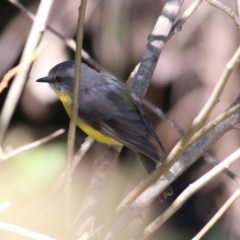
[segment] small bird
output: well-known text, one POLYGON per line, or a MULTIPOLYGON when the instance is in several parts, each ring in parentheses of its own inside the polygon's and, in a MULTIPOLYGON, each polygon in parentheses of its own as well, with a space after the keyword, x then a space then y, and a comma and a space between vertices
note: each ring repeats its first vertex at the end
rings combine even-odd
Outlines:
MULTIPOLYGON (((153 171, 161 161, 165 151, 162 145, 142 107, 132 96, 125 84, 112 78, 106 76, 96 71, 83 63, 81 65, 81 81, 79 91, 77 126, 81 129, 88 135, 100 142, 109 145, 124 145, 138 153, 143 165, 149 174, 153 171)), ((74 68, 74 61, 66 61, 57 65, 50 70, 47 77, 38 79, 37 82, 44 82, 49 83, 51 87, 62 102, 67 113, 71 116, 73 92, 74 68)), ((172 194, 172 189, 170 186, 164 190, 163 195, 165 197, 172 194)))

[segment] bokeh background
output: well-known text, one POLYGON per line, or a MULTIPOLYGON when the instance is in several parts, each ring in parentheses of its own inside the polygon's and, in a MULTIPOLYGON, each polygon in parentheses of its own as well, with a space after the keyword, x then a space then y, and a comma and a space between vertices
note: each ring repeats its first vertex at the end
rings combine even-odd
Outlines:
MULTIPOLYGON (((187 129, 193 119, 204 105, 227 63, 239 44, 239 32, 233 20, 223 12, 204 1, 183 27, 182 31, 173 36, 167 43, 162 53, 147 93, 146 98, 169 114, 183 129, 187 129)), ((41 205, 42 200, 63 170, 66 151, 67 133, 35 149, 30 150, 0 164, 0 203, 10 202, 11 206, 0 214, 0 221, 16 224, 53 237, 60 238, 63 232, 63 190, 59 191, 47 204, 41 205)), ((87 6, 83 47, 100 64, 119 79, 125 81, 137 63, 141 60, 148 38, 161 11, 164 1, 142 0, 125 1, 117 0, 89 0, 87 6)), ((41 138, 61 128, 68 129, 69 119, 61 104, 47 84, 38 84, 35 80, 46 75, 54 65, 65 60, 74 58, 74 52, 50 32, 46 31, 43 37, 44 49, 34 64, 26 87, 11 121, 3 147, 6 152, 41 138)), ((237 187, 236 183, 224 175, 221 175, 197 193, 149 239, 190 239, 197 233, 237 187)), ((6 0, 0 2, 0 80, 6 72, 17 64, 30 30, 32 21, 6 0)), ((119 202, 146 174, 137 157, 130 157, 119 163, 111 178, 104 202, 98 213, 99 222, 103 221, 119 202)), ((156 202, 138 219, 129 227, 122 239, 133 236, 157 216, 191 183, 212 167, 201 159, 173 183, 174 195, 163 203, 156 202)), ((68 38, 75 38, 79 0, 55 0, 48 21, 51 26, 68 38)), ((73 216, 77 213, 91 174, 94 159, 100 155, 104 149, 103 145, 95 143, 78 167, 73 177, 73 216)), ((224 216, 206 235, 203 239, 240 239, 239 221, 240 217, 240 204, 238 200, 224 216)), ((239 132, 230 131, 211 147, 210 153, 220 161, 239 147, 239 132)), ((177 132, 147 109, 146 110, 165 148, 169 152, 180 137, 177 132)), ((239 92, 239 68, 231 76, 222 96, 210 119, 223 112, 236 98, 239 92)), ((22 3, 31 11, 35 13, 40 1, 24 0, 22 3)), ((5 231, 0 231, 0 239, 25 239, 5 231)), ((76 151, 86 136, 78 129, 76 143, 76 151)), ((0 109, 1 109, 11 84, 0 95, 0 109)), ((224 2, 236 12, 236 2, 224 0, 224 2)), ((239 162, 230 167, 236 174, 240 172, 239 162)), ((181 13, 192 1, 188 0, 184 2, 181 13)))

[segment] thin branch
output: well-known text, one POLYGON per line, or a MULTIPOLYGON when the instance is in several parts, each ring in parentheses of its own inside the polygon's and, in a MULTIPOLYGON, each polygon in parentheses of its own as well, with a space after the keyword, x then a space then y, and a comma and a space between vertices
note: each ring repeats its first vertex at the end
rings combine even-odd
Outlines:
POLYGON ((30 238, 36 240, 57 240, 57 239, 41 234, 28 229, 17 226, 13 224, 2 222, 0 222, 0 229, 15 233, 22 236, 30 238))
POLYGON ((61 129, 53 133, 48 136, 31 143, 18 148, 2 155, 1 157, 0 155, 0 162, 3 161, 5 161, 12 157, 25 151, 29 150, 33 148, 35 148, 53 139, 64 133, 66 131, 63 129, 61 129))
POLYGON ((77 119, 79 103, 78 104, 79 88, 81 79, 81 56, 83 37, 84 22, 86 6, 87 4, 87 0, 82 0, 79 9, 79 14, 77 30, 77 45, 75 57, 74 76, 74 83, 73 94, 71 114, 69 128, 67 146, 66 162, 65 171, 65 182, 64 186, 65 194, 65 208, 66 206, 65 213, 65 235, 66 237, 70 229, 72 224, 71 213, 71 192, 72 170, 72 161, 74 154, 74 150, 75 136, 77 119))
POLYGON ((240 19, 232 10, 232 9, 223 4, 216 0, 204 0, 206 1, 211 5, 220 9, 221 10, 222 10, 230 16, 234 21, 238 28, 240 28, 240 19))
POLYGON ((168 37, 169 40, 173 35, 182 30, 182 27, 184 24, 192 15, 202 2, 204 0, 195 0, 185 11, 182 15, 173 26, 170 33, 168 37))
MULTIPOLYGON (((55 29, 49 25, 46 25, 46 29, 52 33, 64 42, 66 45, 67 46, 75 52, 76 50, 76 44, 75 40, 71 38, 67 38, 55 29)), ((82 58, 86 61, 93 67, 98 71, 101 72, 107 73, 108 76, 111 76, 116 79, 112 74, 111 74, 97 62, 85 51, 82 48, 82 58)), ((35 20, 36 16, 17 0, 7 0, 10 2, 20 10, 24 13, 33 21, 35 20)))
MULTIPOLYGON (((238 184, 240 184, 240 176, 235 173, 232 171, 228 169, 225 169, 223 172, 230 178, 233 180, 238 184)), ((220 163, 219 162, 217 159, 216 159, 211 155, 207 152, 206 151, 203 155, 205 161, 209 163, 214 166, 215 166, 220 163)))
POLYGON ((195 133, 193 137, 189 143, 192 144, 202 137, 203 136, 221 122, 223 121, 230 116, 240 111, 240 105, 237 105, 233 107, 224 112, 220 115, 210 122, 205 126, 197 132, 195 133))
POLYGON ((154 113, 160 118, 163 120, 164 120, 173 128, 178 132, 180 136, 183 136, 185 133, 185 131, 172 119, 165 113, 159 108, 157 107, 152 103, 145 99, 144 98, 143 103, 149 110, 150 110, 154 113))
POLYGON ((234 192, 234 193, 224 204, 219 210, 206 225, 202 229, 192 240, 200 240, 204 235, 222 216, 231 206, 239 197, 240 195, 240 189, 239 189, 234 192))
POLYGON ((179 209, 180 209, 185 202, 196 192, 200 189, 207 184, 217 176, 226 168, 227 168, 233 163, 240 158, 240 149, 236 151, 216 166, 211 170, 198 179, 198 180, 191 184, 183 191, 171 205, 171 206, 167 209, 157 218, 150 224, 138 235, 133 239, 135 240, 143 240, 150 236, 153 233, 165 222, 179 209))
MULTIPOLYGON (((0 146, 2 146, 3 141, 10 121, 18 101, 26 83, 28 74, 32 65, 25 65, 23 69, 16 75, 10 89, 4 104, 2 111, 0 115, 0 146)), ((43 33, 45 29, 46 22, 53 2, 53 0, 41 0, 36 16, 36 19, 33 24, 27 41, 20 61, 21 64, 26 62, 26 61, 36 48, 40 41, 43 33)))
POLYGON ((23 69, 25 65, 30 64, 38 57, 41 52, 43 48, 43 44, 41 43, 34 51, 28 58, 27 56, 26 62, 23 62, 10 70, 6 73, 0 83, 0 94, 8 85, 8 83, 14 75, 15 75, 23 69))
MULTIPOLYGON (((148 100, 144 99, 143 104, 160 118, 164 120, 182 136, 185 134, 185 131, 172 119, 165 113, 159 108, 150 102, 148 100)), ((207 152, 203 154, 203 156, 205 161, 215 166, 220 162, 217 160, 208 153, 207 152)), ((229 177, 235 181, 239 184, 240 184, 240 177, 236 174, 228 169, 225 169, 224 173, 229 177)), ((232 114, 233 114, 239 110, 236 110, 240 107, 237 106, 233 108, 235 109, 230 108, 230 109, 227 116, 225 114, 226 114, 224 111, 225 118, 224 117, 221 121, 226 118, 232 114)), ((215 125, 218 123, 213 120, 214 121, 213 124, 215 125)), ((202 131, 202 128, 201 130, 198 131, 202 131)), ((205 125, 204 129, 206 127, 205 125)), ((196 140, 197 139, 193 140, 196 141, 196 140)))

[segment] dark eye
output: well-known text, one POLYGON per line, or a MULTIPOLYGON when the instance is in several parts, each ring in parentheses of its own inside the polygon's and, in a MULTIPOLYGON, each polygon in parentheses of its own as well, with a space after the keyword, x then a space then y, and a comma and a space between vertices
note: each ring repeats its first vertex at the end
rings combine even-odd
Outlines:
POLYGON ((62 82, 62 78, 60 76, 56 76, 56 81, 60 83, 62 82))

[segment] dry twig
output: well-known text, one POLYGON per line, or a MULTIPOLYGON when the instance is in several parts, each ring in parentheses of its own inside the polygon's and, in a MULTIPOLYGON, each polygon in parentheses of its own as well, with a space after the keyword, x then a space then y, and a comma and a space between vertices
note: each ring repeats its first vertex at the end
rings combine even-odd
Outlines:
POLYGON ((78 104, 79 88, 81 79, 81 54, 83 38, 84 21, 87 2, 87 0, 82 0, 79 9, 79 16, 77 30, 77 47, 75 57, 74 77, 73 94, 72 105, 69 128, 67 146, 66 160, 65 171, 65 182, 64 186, 65 194, 65 208, 66 206, 65 213, 65 234, 66 236, 71 227, 72 223, 71 214, 71 192, 72 170, 72 162, 74 154, 75 135, 78 111, 78 104))
POLYGON ((46 137, 43 138, 31 143, 18 148, 7 153, 3 153, 1 157, 0 155, 0 162, 8 160, 10 158, 14 157, 14 156, 23 152, 29 150, 33 148, 35 148, 53 139, 64 133, 65 131, 64 129, 60 129, 46 137))

